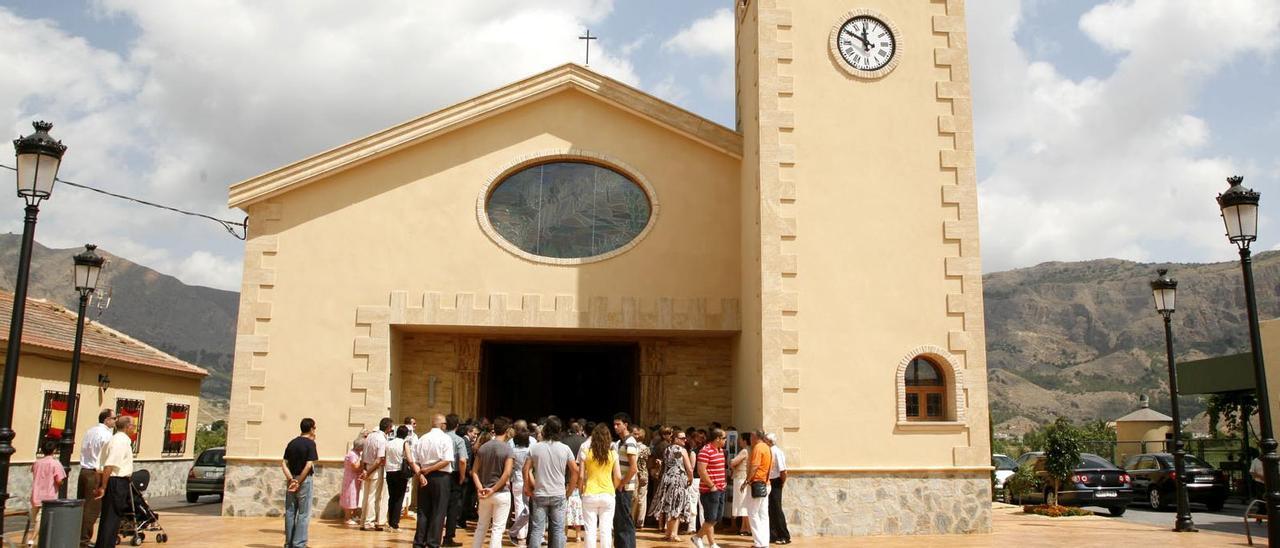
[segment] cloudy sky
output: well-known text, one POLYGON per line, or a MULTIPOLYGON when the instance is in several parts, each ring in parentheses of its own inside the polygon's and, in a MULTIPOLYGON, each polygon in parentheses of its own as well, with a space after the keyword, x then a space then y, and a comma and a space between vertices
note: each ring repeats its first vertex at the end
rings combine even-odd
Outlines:
MULTIPOLYGON (((582 56, 581 32, 588 27, 601 38, 592 45, 592 67, 728 126, 734 124, 731 0, 489 0, 470 2, 381 1, 356 4, 338 0, 273 1, 3 0, 0 6, 0 122, 14 136, 29 134, 32 119, 55 122, 54 135, 69 145, 62 178, 230 219, 241 216, 225 207, 227 185, 582 56)), ((992 272, 1050 261, 1114 257, 1145 261, 1214 261, 1232 258, 1213 199, 1234 172, 1264 194, 1261 248, 1277 247, 1280 169, 1280 80, 1280 2, 1272 0, 970 0, 968 7, 974 90, 985 269, 992 272)), ((238 289, 242 244, 215 224, 137 206, 63 185, 42 210, 37 239, 48 246, 69 247, 89 242, 193 284, 238 289)), ((0 211, 0 231, 21 231, 21 205, 16 197, 0 211)))

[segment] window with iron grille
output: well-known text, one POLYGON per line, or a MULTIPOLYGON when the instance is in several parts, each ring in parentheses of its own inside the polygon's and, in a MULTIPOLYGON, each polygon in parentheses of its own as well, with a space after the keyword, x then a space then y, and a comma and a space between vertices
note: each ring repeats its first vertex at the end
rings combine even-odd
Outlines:
MULTIPOLYGON (((36 451, 39 455, 39 447, 43 440, 50 438, 57 439, 61 438, 68 414, 67 393, 58 391, 44 391, 40 428, 36 441, 36 451)), ((76 401, 78 410, 79 394, 77 394, 76 401)))
POLYGON ((189 420, 189 406, 180 404, 168 404, 166 410, 166 418, 163 448, 162 456, 181 456, 185 451, 185 444, 187 439, 189 420))
POLYGON ((118 398, 116 401, 116 411, 117 417, 127 416, 132 417, 136 426, 134 434, 130 436, 132 441, 132 451, 136 455, 140 448, 140 441, 142 433, 142 423, 144 407, 144 402, 141 400, 118 398))

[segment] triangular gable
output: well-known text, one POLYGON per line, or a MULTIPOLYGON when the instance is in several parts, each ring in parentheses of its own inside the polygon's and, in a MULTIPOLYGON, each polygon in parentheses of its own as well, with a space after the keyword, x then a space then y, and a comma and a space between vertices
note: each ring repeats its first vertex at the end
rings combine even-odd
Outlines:
POLYGON ((280 194, 404 148, 486 119, 500 113, 571 88, 640 116, 732 157, 741 158, 743 143, 741 134, 583 66, 569 63, 529 78, 398 125, 294 163, 232 185, 229 190, 229 207, 245 208, 252 203, 280 194))

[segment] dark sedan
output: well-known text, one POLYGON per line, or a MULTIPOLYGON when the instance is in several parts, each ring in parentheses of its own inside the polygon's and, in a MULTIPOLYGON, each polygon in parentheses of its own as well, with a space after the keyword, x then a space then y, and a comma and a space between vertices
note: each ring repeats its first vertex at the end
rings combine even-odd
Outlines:
MULTIPOLYGON (((1059 504, 1067 506, 1092 506, 1106 508, 1112 516, 1122 516, 1133 498, 1134 493, 1129 475, 1123 470, 1099 456, 1082 452, 1080 462, 1074 470, 1072 476, 1059 488, 1058 497, 1059 504)), ((1052 489, 1045 467, 1045 460, 1043 452, 1024 453, 1018 460, 1020 465, 1030 462, 1037 475, 1040 488, 1035 492, 1023 498, 1036 502, 1046 502, 1052 489)))
MULTIPOLYGON (((1152 509, 1159 510, 1175 504, 1176 473, 1174 469, 1173 456, 1169 453, 1149 453, 1130 457, 1125 464, 1125 469, 1133 479, 1134 489, 1139 497, 1145 496, 1147 503, 1152 509)), ((1187 455, 1184 462, 1188 497, 1189 502, 1205 504, 1210 511, 1218 511, 1222 509, 1228 494, 1228 481, 1226 475, 1195 456, 1187 455)))

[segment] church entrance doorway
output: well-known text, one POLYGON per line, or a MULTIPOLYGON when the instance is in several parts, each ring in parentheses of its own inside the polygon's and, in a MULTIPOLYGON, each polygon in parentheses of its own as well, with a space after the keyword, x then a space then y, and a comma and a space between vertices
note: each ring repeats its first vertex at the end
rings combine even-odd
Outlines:
POLYGON ((617 411, 626 411, 634 416, 637 398, 639 348, 637 343, 590 343, 486 341, 482 344, 480 378, 477 408, 482 416, 533 419, 553 414, 565 419, 582 418, 597 421, 608 421, 617 411))

